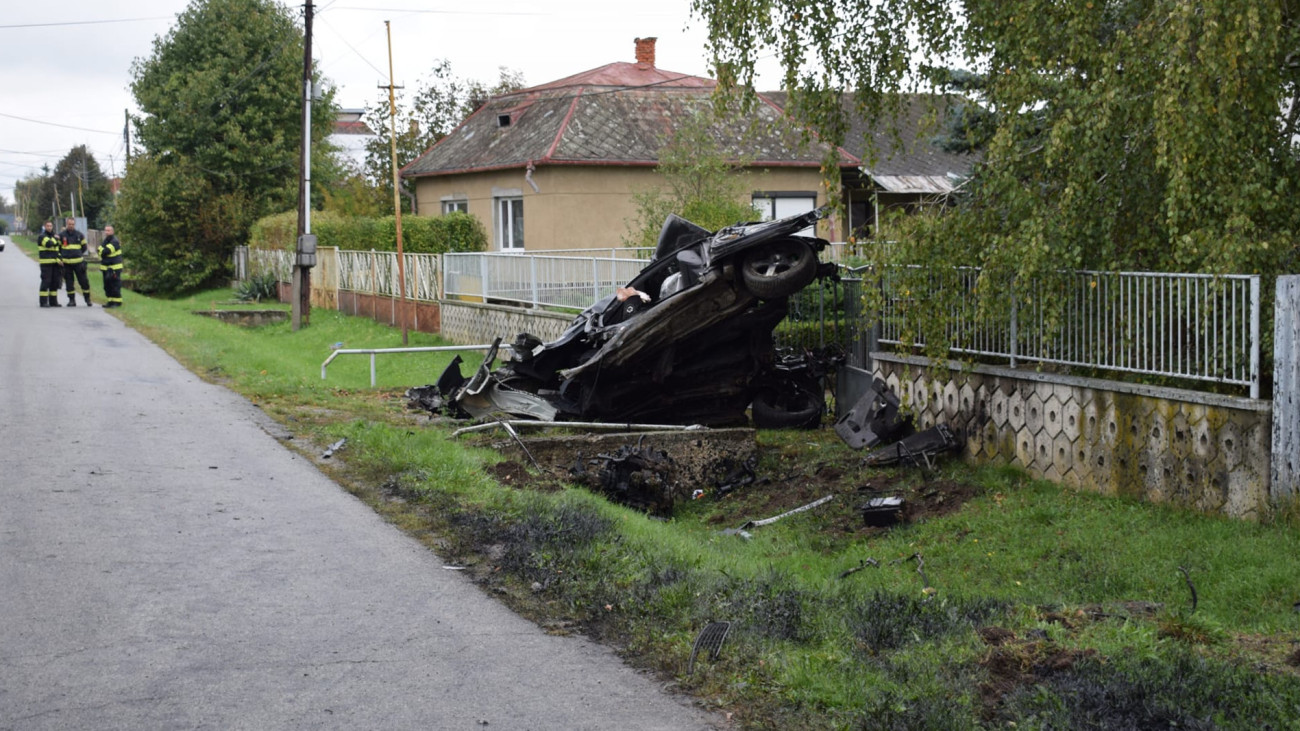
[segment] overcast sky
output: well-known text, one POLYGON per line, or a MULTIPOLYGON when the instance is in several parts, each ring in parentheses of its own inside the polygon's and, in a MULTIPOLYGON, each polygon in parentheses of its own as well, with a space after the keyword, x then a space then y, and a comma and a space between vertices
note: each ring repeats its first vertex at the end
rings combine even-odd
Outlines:
MULTIPOLYGON (((337 101, 341 107, 368 107, 382 92, 377 87, 388 83, 388 59, 384 20, 392 21, 395 84, 414 89, 438 58, 448 58, 457 77, 494 82, 501 66, 521 71, 530 86, 617 61, 634 61, 634 38, 657 36, 657 67, 673 71, 707 76, 703 23, 689 15, 690 0, 497 0, 491 4, 424 0, 315 0, 314 53, 320 71, 338 87, 337 101)), ((51 167, 75 145, 86 144, 106 173, 121 173, 125 156, 122 135, 125 110, 136 111, 129 89, 131 61, 150 56, 154 37, 166 35, 187 0, 133 0, 129 2, 50 0, 43 2, 4 1, 0 21, 0 193, 12 203, 14 182, 48 163, 51 167)), ((767 61, 759 84, 773 85, 778 78, 773 61, 767 61)), ((286 90, 286 98, 296 99, 299 89, 286 90)), ((303 6, 282 2, 299 14, 303 6)))

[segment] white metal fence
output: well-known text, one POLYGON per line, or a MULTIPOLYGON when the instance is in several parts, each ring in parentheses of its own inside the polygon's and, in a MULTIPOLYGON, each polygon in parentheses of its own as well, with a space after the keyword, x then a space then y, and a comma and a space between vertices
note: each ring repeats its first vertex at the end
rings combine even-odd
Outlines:
POLYGON ((640 259, 482 253, 443 254, 445 292, 447 296, 481 297, 486 300, 503 301, 581 310, 631 280, 647 263, 640 259))
MULTIPOLYGON (((940 306, 950 307, 942 335, 951 352, 1006 359, 1013 368, 1023 361, 1246 386, 1252 398, 1259 398, 1261 362, 1261 278, 1257 275, 1213 275, 1079 271, 1016 286, 1016 296, 1006 293, 1009 307, 994 315, 977 307, 978 269, 956 269, 917 278, 915 268, 906 273, 896 268, 879 277, 881 311, 869 314, 860 312, 862 282, 849 279, 844 290, 817 288, 819 297, 792 308, 792 317, 777 338, 804 346, 809 342, 861 343, 863 334, 874 329, 877 343, 925 347, 923 321, 940 306)), ((607 256, 587 257, 493 253, 405 254, 407 298, 432 302, 445 297, 464 297, 581 310, 635 277, 646 262, 614 249, 607 256)), ((337 251, 339 289, 397 298, 397 258, 394 252, 337 251)), ((288 282, 293 257, 288 251, 248 251, 250 273, 273 272, 288 282)))
POLYGON ((978 269, 957 269, 940 276, 927 273, 919 287, 916 272, 886 271, 880 279, 882 305, 878 342, 925 346, 921 320, 944 302, 951 303, 943 335, 952 352, 1007 358, 1012 367, 1026 361, 1248 386, 1252 398, 1258 398, 1260 381, 1260 277, 1256 275, 1214 275, 1081 271, 1035 282, 1021 282, 1005 297, 1009 305, 1000 317, 979 311, 974 294, 980 274, 978 269), (959 297, 946 297, 955 287, 959 297))

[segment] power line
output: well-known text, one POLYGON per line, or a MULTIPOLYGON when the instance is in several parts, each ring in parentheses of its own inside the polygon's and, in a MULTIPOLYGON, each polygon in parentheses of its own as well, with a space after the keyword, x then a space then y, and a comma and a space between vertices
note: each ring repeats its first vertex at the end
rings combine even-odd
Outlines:
POLYGON ((341 6, 333 9, 338 10, 346 10, 421 14, 469 15, 474 16, 544 16, 553 15, 553 13, 513 12, 496 12, 472 11, 396 8, 378 8, 351 6, 341 6))
POLYGON ((116 131, 111 132, 95 129, 74 126, 23 117, 0 112, 0 117, 4 117, 44 125, 64 128, 76 130, 117 136, 120 133, 116 131))
POLYGON ((75 26, 147 21, 158 20, 170 20, 174 16, 154 16, 150 17, 110 19, 83 21, 51 22, 47 23, 15 24, 0 25, 0 29, 10 29, 75 26))

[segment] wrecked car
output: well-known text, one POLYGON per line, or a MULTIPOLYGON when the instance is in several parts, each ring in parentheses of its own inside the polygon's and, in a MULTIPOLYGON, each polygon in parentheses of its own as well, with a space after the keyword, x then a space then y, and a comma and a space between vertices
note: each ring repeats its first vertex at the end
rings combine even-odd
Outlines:
POLYGON ((531 419, 719 425, 744 424, 748 407, 760 396, 759 420, 774 418, 784 426, 819 419, 825 409, 822 391, 791 375, 795 370, 777 361, 772 331, 787 314, 787 299, 820 277, 836 277, 836 265, 818 261, 827 241, 799 234, 827 215, 824 208, 779 220, 738 224, 712 232, 672 214, 662 228, 652 259, 633 280, 580 313, 559 338, 547 344, 524 332, 510 346, 512 357, 494 371, 495 346, 476 373, 465 379, 457 358, 437 382, 437 391, 454 415, 475 417, 504 414, 531 419))

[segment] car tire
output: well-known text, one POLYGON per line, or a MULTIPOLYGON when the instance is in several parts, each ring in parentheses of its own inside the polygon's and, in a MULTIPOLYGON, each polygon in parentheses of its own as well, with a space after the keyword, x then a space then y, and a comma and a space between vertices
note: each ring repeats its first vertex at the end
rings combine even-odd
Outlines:
POLYGON ((808 245, 796 240, 780 240, 761 247, 745 255, 741 265, 741 277, 745 289, 760 299, 777 299, 791 296, 811 283, 816 273, 817 257, 808 245))
POLYGON ((760 389, 755 395, 751 408, 751 417, 756 428, 771 429, 812 429, 819 426, 825 410, 825 403, 821 396, 805 388, 797 387, 782 391, 769 387, 760 389))

